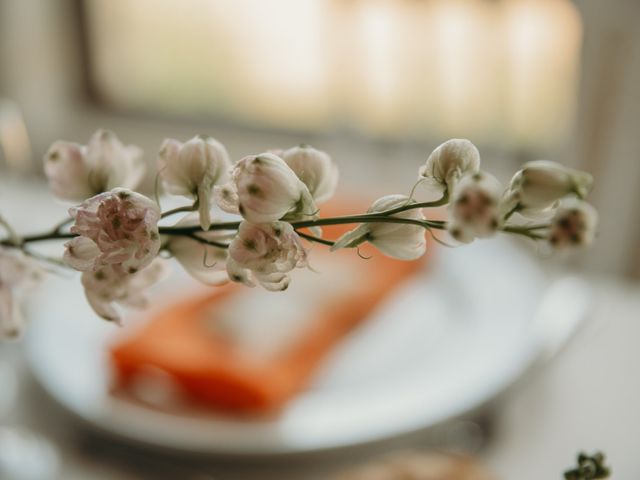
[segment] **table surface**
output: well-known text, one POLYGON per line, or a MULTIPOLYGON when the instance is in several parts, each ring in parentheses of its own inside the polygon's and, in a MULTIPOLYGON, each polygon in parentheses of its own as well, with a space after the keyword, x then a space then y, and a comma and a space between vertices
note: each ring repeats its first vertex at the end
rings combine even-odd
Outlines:
MULTIPOLYGON (((577 450, 604 450, 614 468, 614 478, 627 479, 640 478, 640 459, 637 454, 640 446, 637 435, 640 425, 640 386, 638 342, 640 335, 640 285, 631 285, 615 279, 593 279, 595 302, 593 314, 571 342, 552 362, 531 373, 493 406, 491 436, 486 445, 477 455, 503 479, 533 480, 559 478, 559 473, 570 464, 577 450)), ((73 423, 50 401, 29 376, 17 343, 2 353, 21 371, 18 401, 1 423, 7 425, 23 425, 44 433, 60 447, 63 456, 65 480, 151 478, 246 478, 324 478, 326 474, 351 462, 337 459, 334 466, 323 460, 320 465, 308 460, 304 465, 306 474, 302 477, 295 465, 282 465, 287 473, 279 473, 280 465, 258 466, 260 475, 254 469, 240 468, 226 463, 203 466, 198 462, 176 462, 164 456, 158 457, 135 451, 87 433, 73 423), (214 472, 212 477, 197 475, 199 471, 214 472)), ((425 448, 418 441, 416 448, 425 448)), ((358 456, 358 463, 367 457, 358 456)))
MULTIPOLYGON (((596 277, 589 279, 593 283, 594 303, 592 315, 563 351, 550 363, 532 372, 491 407, 488 439, 477 455, 503 479, 534 480, 561 478, 561 472, 571 464, 578 450, 605 451, 614 471, 613 479, 640 479, 640 441, 636 438, 640 427, 640 385, 638 340, 640 336, 640 285, 611 278, 596 277)), ((4 416, 0 415, 0 426, 24 426, 43 433, 56 443, 62 453, 63 471, 59 478, 66 480, 159 479, 248 479, 327 478, 328 473, 373 455, 373 450, 357 456, 321 461, 306 460, 302 466, 276 464, 238 467, 226 462, 204 466, 200 463, 179 462, 167 456, 138 451, 88 433, 73 423, 41 390, 29 375, 18 343, 0 346, 0 361, 15 368, 19 379, 17 400, 4 416)), ((414 448, 425 449, 425 443, 416 439, 414 448)), ((3 187, 3 197, 12 193, 3 187)), ((33 223, 33 216, 24 221, 33 223)), ((64 209, 56 207, 57 214, 64 209)))

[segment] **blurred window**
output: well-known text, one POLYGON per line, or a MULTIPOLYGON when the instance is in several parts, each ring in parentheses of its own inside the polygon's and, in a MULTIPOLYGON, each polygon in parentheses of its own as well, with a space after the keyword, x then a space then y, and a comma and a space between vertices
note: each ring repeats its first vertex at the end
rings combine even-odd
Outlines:
POLYGON ((368 134, 392 138, 464 136, 509 147, 536 148, 559 144, 566 138, 574 119, 582 26, 578 12, 570 0, 178 0, 85 0, 91 81, 102 102, 117 108, 193 116, 212 116, 255 126, 293 130, 334 130, 355 129, 368 134))

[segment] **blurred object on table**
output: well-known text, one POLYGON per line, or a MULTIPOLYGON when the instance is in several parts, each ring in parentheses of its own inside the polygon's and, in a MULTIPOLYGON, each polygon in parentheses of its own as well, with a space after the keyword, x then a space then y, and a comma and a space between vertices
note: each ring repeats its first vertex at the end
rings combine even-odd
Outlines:
POLYGON ((0 168, 3 164, 9 169, 19 171, 30 171, 32 164, 32 153, 26 127, 22 113, 18 105, 12 100, 0 97, 0 168))
POLYGON ((439 453, 399 452, 372 462, 369 464, 351 469, 335 477, 334 480, 497 480, 496 476, 477 460, 472 457, 439 453))

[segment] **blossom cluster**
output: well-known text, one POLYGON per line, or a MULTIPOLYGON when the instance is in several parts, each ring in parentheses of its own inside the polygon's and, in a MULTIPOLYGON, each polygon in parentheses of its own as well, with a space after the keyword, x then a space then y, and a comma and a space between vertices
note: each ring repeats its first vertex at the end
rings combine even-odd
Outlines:
POLYGON ((65 239, 63 261, 80 273, 88 302, 100 317, 119 323, 122 316, 116 304, 138 307, 146 305, 145 290, 166 275, 165 257, 174 257, 191 276, 212 286, 231 281, 275 291, 287 289, 294 269, 308 267, 308 243, 319 242, 333 249, 356 248, 368 242, 385 255, 402 260, 414 260, 426 253, 426 231, 446 230, 456 242, 465 243, 503 231, 543 241, 555 249, 587 245, 595 238, 597 211, 584 201, 593 181, 590 175, 549 161, 535 161, 525 164, 505 187, 490 173, 482 170, 479 151, 469 140, 452 139, 437 147, 420 167, 410 194, 390 194, 377 199, 364 214, 347 217, 320 218, 320 206, 335 194, 339 177, 337 166, 328 153, 306 145, 267 151, 232 162, 225 146, 212 137, 199 135, 185 142, 167 138, 158 149, 156 171, 166 194, 187 197, 189 204, 163 212, 159 202, 136 191, 146 172, 140 148, 123 144, 112 131, 100 130, 93 135, 86 146, 60 140, 52 144, 44 158, 44 170, 53 193, 59 200, 76 203, 69 210, 69 230, 56 229, 49 235, 23 237, 12 234, 0 243, 0 335, 9 336, 18 333, 20 324, 14 305, 15 294, 38 270, 26 245, 35 241, 65 239), (321 226, 349 222, 354 227, 336 240, 323 238, 321 226), (440 194, 438 201, 418 202, 413 193, 423 187, 440 194), (447 218, 430 219, 425 216, 425 209, 446 206, 447 218))

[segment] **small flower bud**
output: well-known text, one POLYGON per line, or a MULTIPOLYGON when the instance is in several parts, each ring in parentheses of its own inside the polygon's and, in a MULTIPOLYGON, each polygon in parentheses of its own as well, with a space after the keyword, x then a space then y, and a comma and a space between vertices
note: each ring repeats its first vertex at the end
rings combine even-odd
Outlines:
MULTIPOLYGON (((425 228, 419 225, 396 223, 386 223, 363 223, 354 229, 341 236, 335 243, 331 249, 333 251, 343 248, 354 248, 365 242, 369 242, 384 254, 390 257, 405 260, 413 260, 422 256, 426 251, 425 228)), ((380 213, 410 204, 410 200, 406 195, 394 194, 385 196, 377 200, 372 204, 367 213, 380 213)), ((418 220, 425 220, 420 208, 407 210, 391 215, 391 217, 418 220)))
POLYGON ((561 201, 551 221, 551 227, 549 233, 548 240, 552 247, 556 249, 562 249, 570 247, 582 247, 591 244, 595 238, 598 219, 597 211, 588 203, 575 198, 566 198, 561 201))
POLYGON ((163 143, 158 156, 159 172, 167 191, 172 194, 181 195, 198 200, 199 205, 200 225, 205 230, 209 229, 211 222, 210 210, 213 203, 213 194, 214 186, 226 182, 231 164, 228 153, 223 145, 212 137, 197 136, 184 143, 171 139, 166 139, 163 143))
POLYGON ((575 194, 579 199, 584 199, 590 190, 593 182, 592 176, 588 173, 568 168, 560 164, 544 160, 537 160, 525 164, 522 169, 515 174, 505 195, 505 202, 518 209, 519 213, 535 215, 540 212, 554 207, 557 201, 570 194, 575 194))
POLYGON ((315 217, 317 213, 317 207, 307 187, 281 158, 271 153, 265 153, 258 155, 245 157, 233 167, 231 183, 216 189, 216 195, 219 206, 226 211, 233 213, 239 212, 246 220, 255 223, 268 223, 285 218, 289 220, 304 218, 315 217), (237 205, 233 205, 233 200, 237 200, 237 205))
POLYGON ((146 169, 142 156, 142 150, 135 146, 124 146, 113 132, 106 130, 98 130, 93 135, 86 146, 64 141, 58 141, 52 144, 44 158, 44 170, 54 195, 62 200, 79 201, 117 187, 136 189, 143 177, 146 169))
POLYGON ((465 139, 452 139, 445 142, 439 146, 431 153, 426 162, 419 170, 419 175, 441 190, 451 192, 455 184, 461 177, 467 173, 473 173, 479 170, 480 164, 480 155, 478 150, 473 143, 465 139))
POLYGON ((463 243, 469 243, 476 238, 489 237, 495 233, 501 222, 499 206, 499 202, 502 191, 502 187, 495 177, 485 172, 479 172, 465 175, 454 188, 449 206, 449 219, 448 230, 452 237, 463 243))
POLYGON ((307 187, 313 198, 317 204, 323 203, 331 198, 335 192, 339 177, 339 173, 337 167, 329 155, 325 152, 306 145, 299 146, 290 148, 282 153, 281 157, 307 187))

